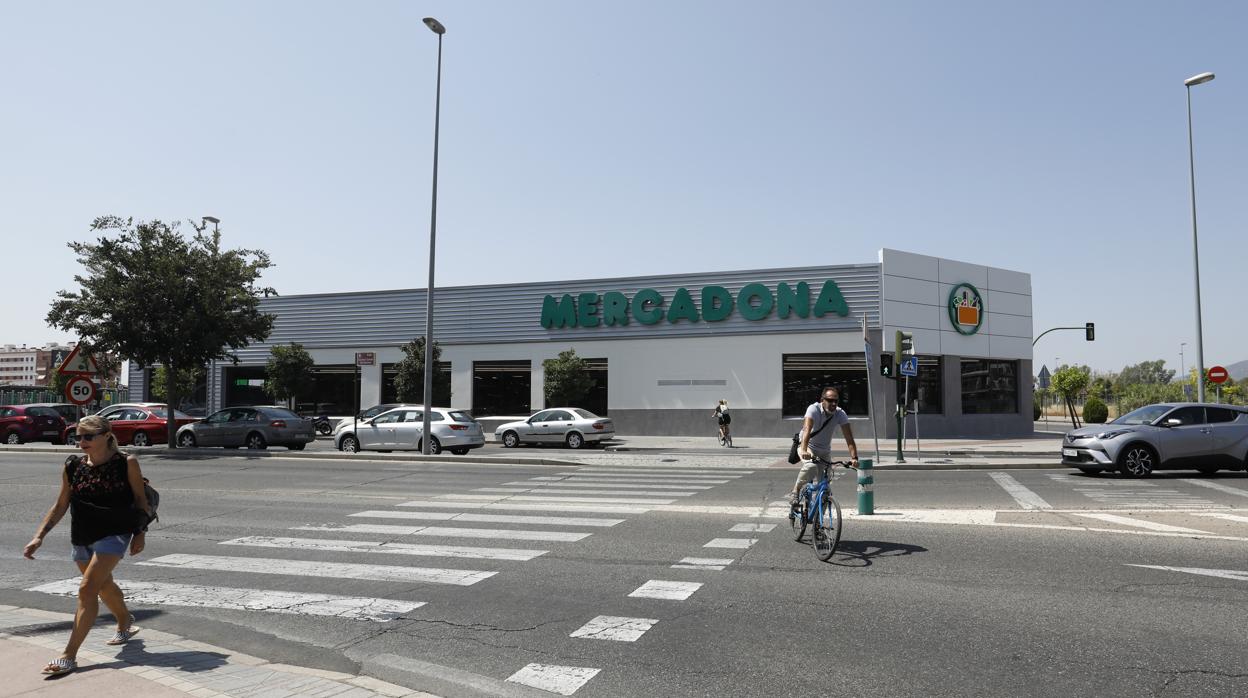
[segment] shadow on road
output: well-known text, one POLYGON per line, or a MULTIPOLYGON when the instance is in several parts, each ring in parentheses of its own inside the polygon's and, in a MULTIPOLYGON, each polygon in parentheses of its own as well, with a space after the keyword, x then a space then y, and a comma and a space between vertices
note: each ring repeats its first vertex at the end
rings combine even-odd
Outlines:
POLYGON ((829 560, 829 564, 850 567, 870 567, 875 559, 885 557, 895 557, 927 552, 928 549, 918 545, 877 541, 842 541, 838 547, 834 556, 829 560))

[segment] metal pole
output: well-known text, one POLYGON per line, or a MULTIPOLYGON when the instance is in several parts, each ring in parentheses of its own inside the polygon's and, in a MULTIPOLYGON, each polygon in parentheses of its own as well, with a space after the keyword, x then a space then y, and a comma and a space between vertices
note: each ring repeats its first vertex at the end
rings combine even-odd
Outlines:
POLYGON ((921 403, 921 399, 916 397, 914 412, 914 417, 916 432, 916 459, 921 462, 921 441, 919 425, 919 412, 921 403))
POLYGON ((1189 139, 1189 169, 1191 193, 1193 251, 1195 276, 1195 301, 1196 309, 1197 389, 1198 402, 1205 402, 1203 348, 1203 336, 1201 306, 1198 244, 1196 207, 1196 193, 1194 177, 1194 148, 1192 130, 1191 105, 1191 86, 1187 85, 1187 108, 1189 139))
POLYGON ((440 94, 442 51, 442 33, 438 32, 438 53, 435 110, 435 132, 433 158, 432 196, 429 244, 429 261, 424 356, 423 399, 424 405, 422 427, 422 454, 427 455, 431 454, 431 410, 433 406, 432 384, 434 355, 433 344, 433 326, 435 270, 436 223, 440 113, 440 94))
POLYGON ((872 359, 873 347, 869 340, 866 315, 862 316, 862 326, 864 341, 864 349, 866 353, 868 398, 869 408, 869 413, 872 426, 875 451, 875 459, 879 460, 879 446, 878 431, 873 404, 872 373, 872 359))
POLYGON ((860 459, 857 481, 857 497, 858 515, 872 515, 874 511, 874 503, 872 487, 874 483, 873 474, 873 461, 869 459, 860 459))

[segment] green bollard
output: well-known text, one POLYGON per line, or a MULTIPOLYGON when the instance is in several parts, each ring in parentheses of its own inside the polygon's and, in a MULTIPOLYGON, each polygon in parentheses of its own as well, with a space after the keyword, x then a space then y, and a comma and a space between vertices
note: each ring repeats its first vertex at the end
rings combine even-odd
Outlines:
POLYGON ((857 491, 858 515, 872 515, 874 511, 874 494, 872 490, 873 481, 873 463, 871 459, 860 459, 858 468, 857 491))

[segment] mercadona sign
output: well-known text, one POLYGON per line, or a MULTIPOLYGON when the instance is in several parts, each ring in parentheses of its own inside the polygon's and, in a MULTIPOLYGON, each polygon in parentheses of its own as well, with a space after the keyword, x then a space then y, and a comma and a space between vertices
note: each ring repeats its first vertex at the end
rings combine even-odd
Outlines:
POLYGON ((774 315, 778 318, 820 318, 830 314, 847 317, 849 310, 845 299, 834 280, 826 280, 812 304, 811 287, 807 282, 779 283, 774 290, 761 283, 748 283, 734 294, 722 286, 710 285, 697 289, 695 293, 684 287, 676 289, 670 300, 657 290, 649 288, 639 289, 632 297, 617 291, 564 294, 560 297, 546 295, 543 301, 541 323, 546 329, 627 325, 634 320, 643 325, 655 325, 665 320, 669 323, 688 322, 719 322, 729 319, 735 313, 748 321, 762 321, 774 315))

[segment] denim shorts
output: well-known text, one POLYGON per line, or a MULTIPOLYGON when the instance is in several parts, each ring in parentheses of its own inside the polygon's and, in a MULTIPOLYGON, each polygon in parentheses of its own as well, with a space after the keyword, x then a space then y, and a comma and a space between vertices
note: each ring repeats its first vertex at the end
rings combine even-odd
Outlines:
POLYGON ((131 534, 119 534, 104 537, 87 546, 73 545, 72 559, 77 562, 89 562, 94 554, 101 554, 116 555, 120 557, 124 557, 128 549, 132 536, 131 534))

